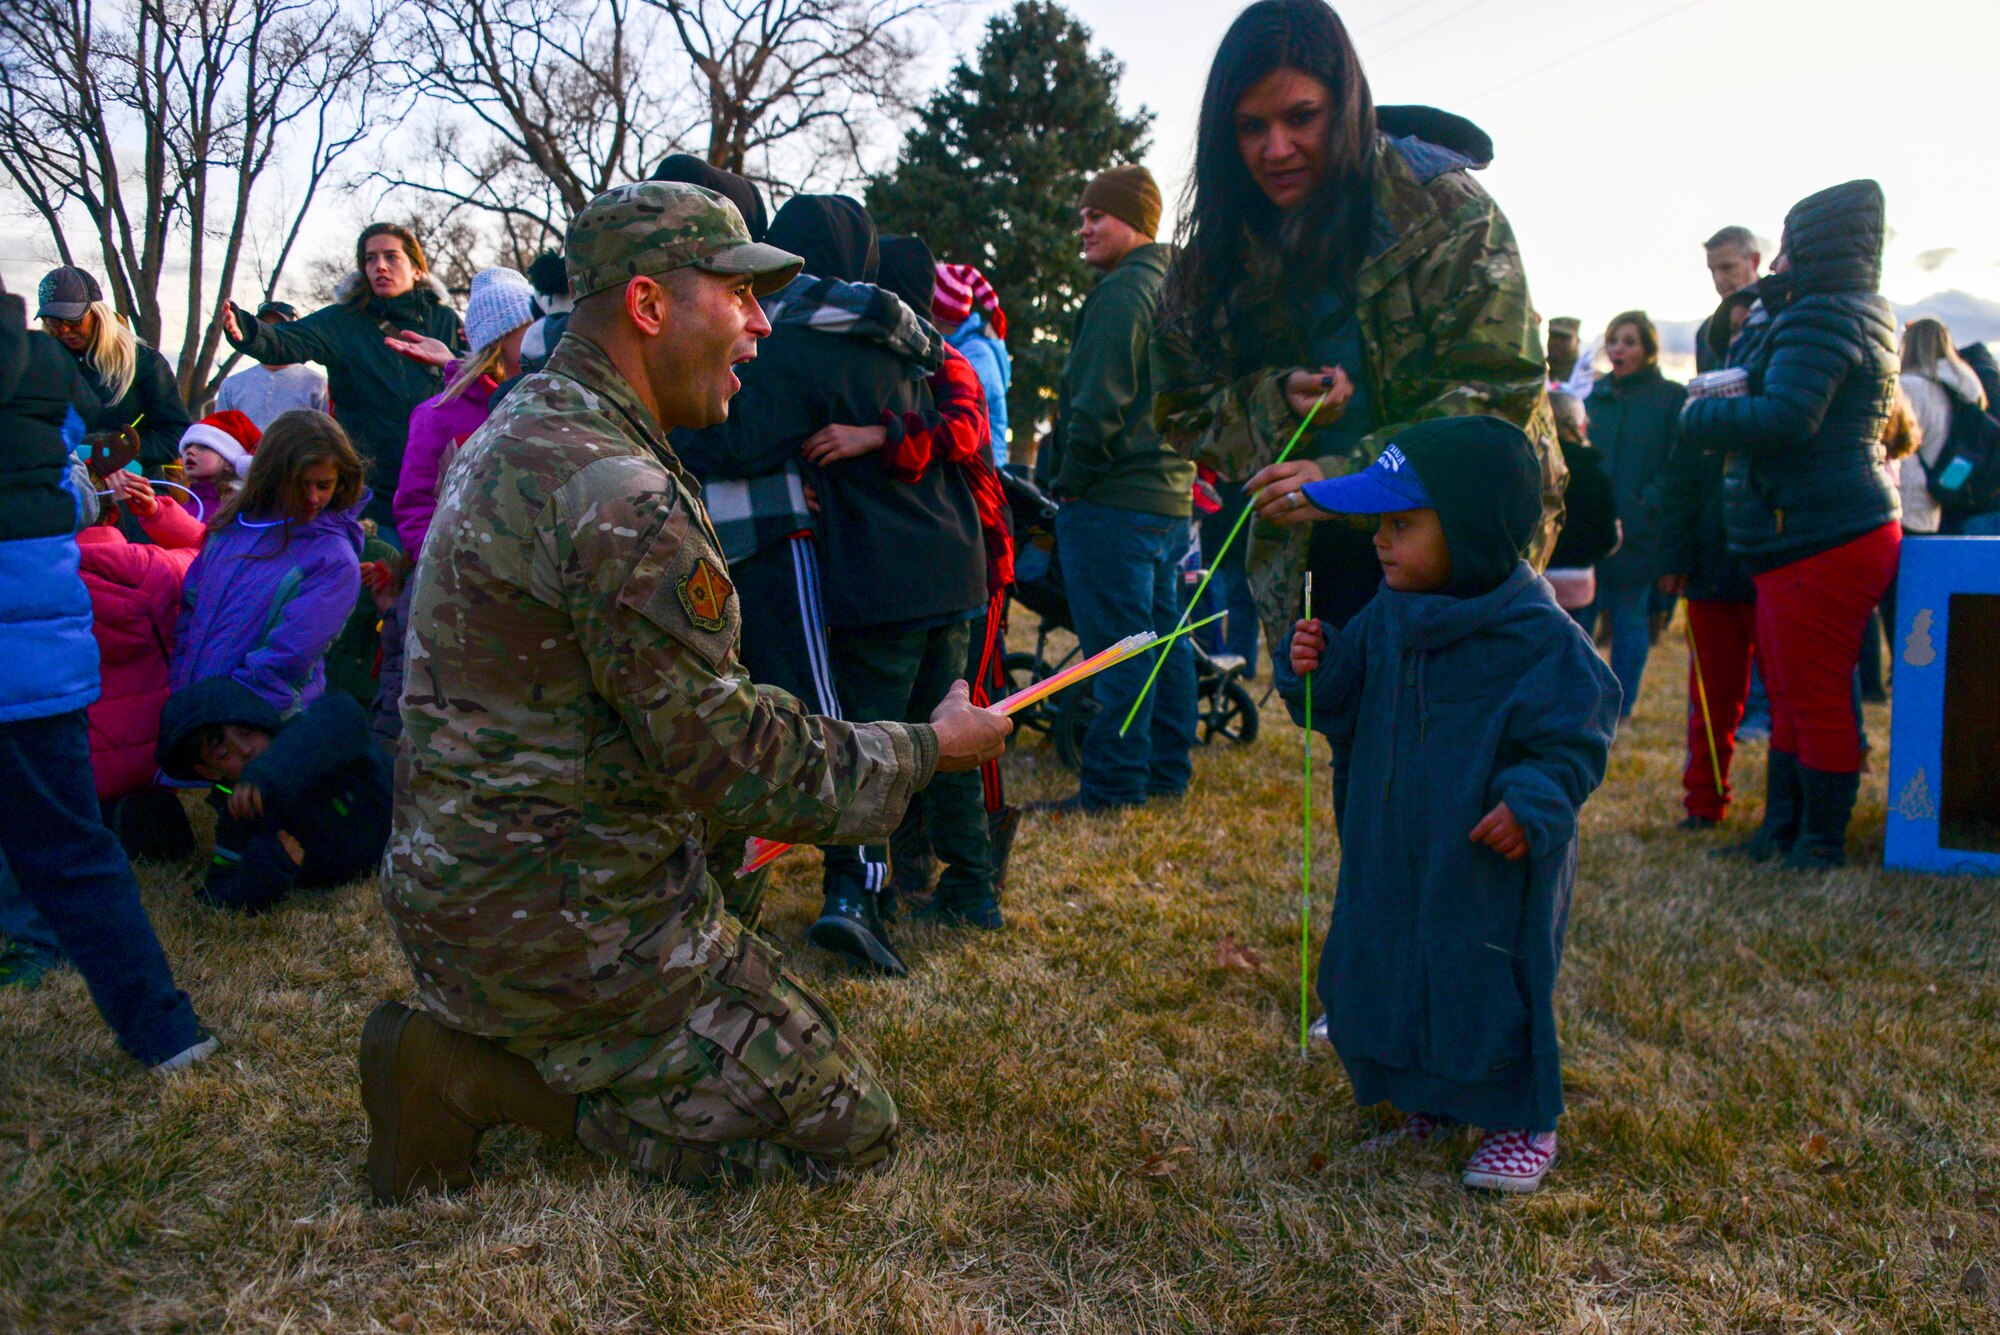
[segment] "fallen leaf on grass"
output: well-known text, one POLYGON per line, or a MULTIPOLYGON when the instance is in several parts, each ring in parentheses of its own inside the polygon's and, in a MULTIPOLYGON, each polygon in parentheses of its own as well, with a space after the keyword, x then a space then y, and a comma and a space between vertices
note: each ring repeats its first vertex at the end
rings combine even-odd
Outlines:
POLYGON ((1166 1177, 1178 1170, 1181 1158, 1193 1152, 1191 1147, 1177 1147, 1168 1150, 1152 1153, 1143 1161, 1138 1170, 1142 1175, 1153 1177, 1166 1177))
POLYGON ((391 1328, 400 1331, 410 1331, 416 1328, 416 1319, 412 1313, 405 1312, 391 1319, 389 1324, 391 1328))
POLYGON ((1993 1189, 1981 1187, 1974 1190, 1973 1195, 1973 1206, 1976 1211, 2000 1211, 2000 1193, 1996 1193, 1993 1189))
POLYGON ((1962 1277, 1960 1284, 1961 1291, 1970 1296, 1984 1295, 1989 1286, 1988 1276, 1981 1264, 1975 1263, 1967 1268, 1962 1277))
POLYGON ((1592 1261, 1585 1271, 1585 1278, 1592 1283, 1599 1285, 1609 1285, 1614 1281, 1615 1277, 1614 1273, 1607 1263, 1600 1257, 1592 1261))
POLYGON ((44 1134, 40 1130, 30 1129, 26 1134, 25 1140, 27 1149, 32 1153, 37 1153, 44 1149, 48 1141, 44 1134))
POLYGON ((1323 1170, 1329 1161, 1325 1153, 1316 1151, 1310 1157, 1308 1163, 1309 1171, 1317 1173, 1323 1170))
POLYGON ((543 1249, 540 1242, 530 1241, 500 1248, 495 1251, 494 1258, 501 1261, 524 1261, 536 1259, 543 1249))
POLYGON ((1217 957, 1218 966, 1225 970, 1249 974, 1257 973, 1261 968, 1263 962, 1260 955, 1252 949, 1237 942, 1232 937, 1226 936, 1218 942, 1217 957))

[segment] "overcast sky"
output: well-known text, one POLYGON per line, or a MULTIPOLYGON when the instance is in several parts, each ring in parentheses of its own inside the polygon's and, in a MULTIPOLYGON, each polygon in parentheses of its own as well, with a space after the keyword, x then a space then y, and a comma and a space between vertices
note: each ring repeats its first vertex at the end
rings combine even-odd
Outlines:
MULTIPOLYGON (((1578 315, 1590 331, 1620 309, 1643 306, 1661 320, 1698 318, 1713 306, 1699 242, 1723 224, 1744 223, 1775 242, 1787 207, 1808 192, 1861 175, 1878 178, 1887 193, 1892 232, 1884 288, 1903 303, 1952 287, 2000 302, 2000 173, 1990 155, 1995 53, 2000 53, 2000 0, 1518 0, 1352 0, 1337 7, 1357 38, 1377 103, 1425 103, 1468 116, 1492 135, 1497 156, 1482 178, 1518 232, 1536 304, 1545 316, 1578 315)), ((1158 113, 1149 162, 1172 200, 1187 170, 1201 89, 1214 48, 1238 6, 1209 0, 1069 0, 1069 6, 1126 65, 1123 100, 1158 113)), ((31 289, 48 243, 27 220, 0 216, 0 271, 14 290, 31 289)), ((1006 5, 975 0, 951 29, 933 31, 923 73, 936 83, 957 54, 977 47, 985 17, 1006 5)), ((300 257, 346 248, 368 204, 358 199, 324 206, 300 257)), ((163 341, 178 350, 178 328, 163 341)))
MULTIPOLYGON (((1335 6, 1356 38, 1377 104, 1424 103, 1469 117, 1492 136, 1496 161, 1479 177, 1515 225, 1537 307, 1547 316, 1577 315, 1590 329, 1625 307, 1644 307, 1660 319, 1697 319, 1714 307, 1700 242, 1724 224, 1741 223, 1776 241, 1789 205, 1819 188, 1857 177, 1874 176, 1887 193, 1892 232, 1884 290, 1903 303, 1952 286, 2000 301, 2000 170, 1989 156, 1996 104, 1993 64, 2000 55, 2000 0, 1348 0, 1335 6)), ((1124 99, 1159 113, 1148 163, 1172 198, 1188 170, 1201 89, 1216 45, 1240 6, 1182 0, 1067 0, 1102 45, 1125 61, 1124 99)), ((976 45, 981 24, 968 20, 955 35, 960 46, 976 45)))

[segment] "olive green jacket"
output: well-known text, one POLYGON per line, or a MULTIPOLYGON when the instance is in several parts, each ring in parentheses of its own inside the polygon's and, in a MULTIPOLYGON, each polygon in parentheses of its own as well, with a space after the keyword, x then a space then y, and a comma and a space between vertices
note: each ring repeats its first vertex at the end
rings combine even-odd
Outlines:
MULTIPOLYGON (((1486 413, 1510 420, 1527 431, 1542 461, 1545 520, 1531 559, 1540 567, 1560 528, 1566 475, 1547 399, 1545 359, 1517 246, 1506 218, 1469 172, 1484 163, 1414 136, 1397 138, 1383 132, 1377 138, 1373 244, 1357 275, 1356 308, 1365 363, 1361 368, 1378 425, 1349 455, 1316 460, 1327 477, 1365 469, 1404 425, 1432 417, 1486 413)), ((1268 254, 1253 253, 1234 306, 1268 350, 1271 364, 1236 376, 1238 337, 1224 318, 1203 338, 1161 320, 1152 347, 1155 422, 1165 439, 1181 454, 1239 481, 1276 459, 1300 423, 1283 396, 1283 379, 1307 360, 1283 316, 1283 275, 1268 254)), ((1276 644, 1300 608, 1310 526, 1281 527, 1258 522, 1253 522, 1246 559, 1259 614, 1276 644)))

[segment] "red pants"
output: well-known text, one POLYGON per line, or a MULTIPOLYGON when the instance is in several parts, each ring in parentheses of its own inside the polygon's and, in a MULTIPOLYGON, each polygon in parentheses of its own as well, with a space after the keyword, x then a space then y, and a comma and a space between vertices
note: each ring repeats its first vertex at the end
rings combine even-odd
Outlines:
POLYGON ((1738 727, 1743 717, 1750 684, 1757 606, 1754 602, 1688 599, 1685 604, 1690 645, 1687 733, 1687 763, 1683 777, 1686 809, 1690 814, 1718 821, 1723 820, 1732 794, 1729 777, 1738 727))
POLYGON ((1901 527, 1893 521, 1840 546, 1754 576, 1756 588, 1757 655, 1762 664, 1772 708, 1772 750, 1791 753, 1807 768, 1829 773, 1853 773, 1859 770, 1860 750, 1852 703, 1852 681, 1868 616, 1895 577, 1901 541, 1901 527))

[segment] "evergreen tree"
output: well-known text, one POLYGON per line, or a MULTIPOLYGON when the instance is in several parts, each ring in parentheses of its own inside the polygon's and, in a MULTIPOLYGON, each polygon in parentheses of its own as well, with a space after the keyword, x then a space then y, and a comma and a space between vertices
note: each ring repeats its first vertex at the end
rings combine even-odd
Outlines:
POLYGON ((961 61, 907 134, 893 174, 871 180, 866 203, 884 233, 920 234, 941 261, 975 264, 987 275, 1007 312, 1014 377, 1008 405, 1016 440, 1025 447, 1041 420, 1051 415, 1076 311, 1098 277, 1079 257, 1077 201, 1089 177, 1109 166, 1138 160, 1147 148, 1152 112, 1121 116, 1115 96, 1124 65, 1110 54, 1091 54, 1089 30, 1050 0, 1020 0, 1011 11, 990 18, 974 68, 961 61))

